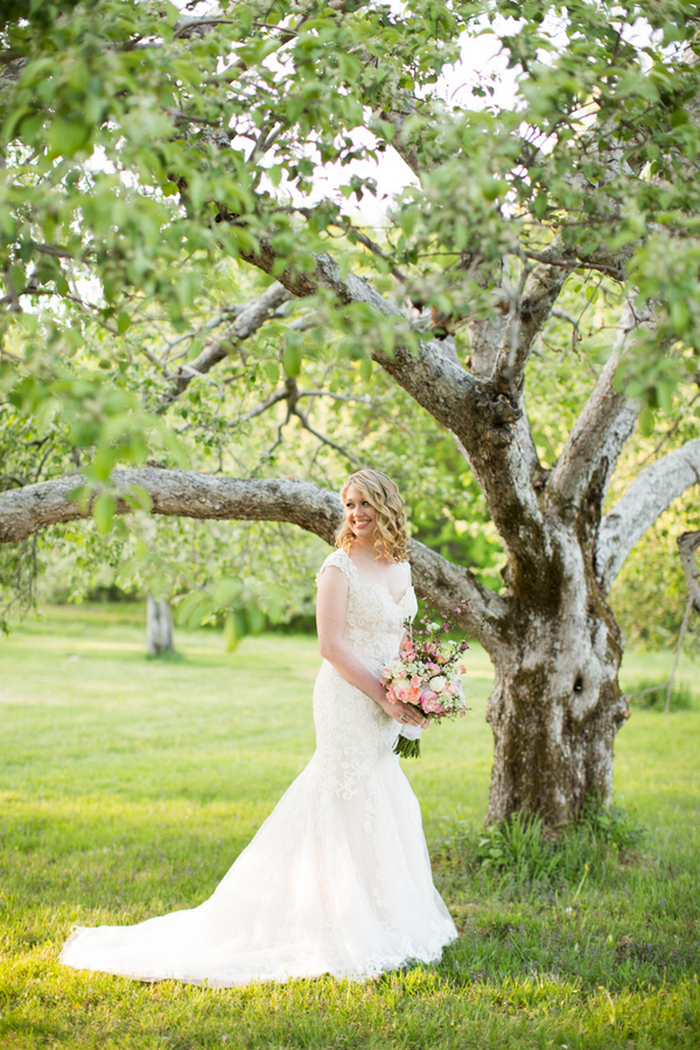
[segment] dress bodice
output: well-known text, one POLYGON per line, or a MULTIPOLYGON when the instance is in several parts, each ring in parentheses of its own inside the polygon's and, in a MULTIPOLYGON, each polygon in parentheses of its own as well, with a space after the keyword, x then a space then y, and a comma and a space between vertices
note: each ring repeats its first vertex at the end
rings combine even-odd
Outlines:
POLYGON ((346 575, 348 582, 348 596, 345 638, 361 659, 376 674, 392 659, 396 657, 407 620, 413 620, 417 610, 417 602, 411 582, 411 571, 409 562, 399 563, 405 575, 405 589, 398 603, 382 583, 370 583, 360 580, 356 565, 344 550, 336 550, 327 557, 318 573, 317 580, 326 568, 332 566, 338 568, 346 575))

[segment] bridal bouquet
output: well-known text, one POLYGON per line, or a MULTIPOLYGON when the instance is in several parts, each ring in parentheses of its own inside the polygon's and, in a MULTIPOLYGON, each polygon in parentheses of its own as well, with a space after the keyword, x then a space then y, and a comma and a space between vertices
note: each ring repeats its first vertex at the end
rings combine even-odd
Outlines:
MULTIPOLYGON (((453 625, 449 618, 439 624, 423 616, 417 629, 413 629, 409 620, 406 624, 407 632, 399 656, 388 664, 382 675, 382 682, 387 688, 388 699, 394 703, 399 701, 413 705, 429 720, 462 716, 468 711, 460 676, 466 672, 462 662, 462 655, 469 647, 466 641, 444 640, 444 635, 450 631, 453 625)), ((401 731, 394 748, 395 753, 404 757, 420 757, 420 728, 406 725, 401 731)), ((456 612, 462 612, 461 606, 456 612)))

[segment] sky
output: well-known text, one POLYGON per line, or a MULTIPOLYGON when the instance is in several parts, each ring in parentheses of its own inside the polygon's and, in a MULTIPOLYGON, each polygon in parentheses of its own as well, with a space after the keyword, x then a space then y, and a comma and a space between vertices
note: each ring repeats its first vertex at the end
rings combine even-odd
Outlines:
MULTIPOLYGON (((463 106, 476 110, 488 105, 507 108, 514 104, 517 70, 508 70, 506 56, 500 52, 500 42, 494 33, 486 32, 477 37, 464 34, 461 40, 461 58, 458 63, 445 69, 433 90, 450 106, 463 106), (494 93, 488 101, 472 94, 472 88, 484 77, 490 77, 494 93)), ((362 178, 374 178, 377 185, 376 198, 367 193, 361 202, 346 201, 339 192, 339 186, 348 182, 348 169, 336 164, 328 164, 319 169, 315 188, 312 194, 303 198, 292 188, 281 185, 295 203, 308 205, 330 197, 342 205, 343 213, 365 227, 379 228, 388 224, 387 213, 393 199, 405 188, 416 183, 415 176, 393 148, 389 148, 375 160, 355 161, 349 170, 362 178)), ((184 12, 191 17, 201 17, 212 12, 213 4, 203 2, 184 12)), ((371 133, 358 131, 353 136, 358 145, 373 147, 374 139, 371 133)), ((499 18, 498 31, 514 32, 517 28, 516 20, 499 18)), ((392 12, 400 17, 404 4, 400 0, 391 0, 392 12)), ((173 0, 183 12, 189 0, 173 0)), ((270 184, 266 187, 273 192, 278 192, 270 184)), ((272 163, 271 155, 267 160, 272 163)))
MULTIPOLYGON (((485 33, 477 38, 464 34, 461 41, 461 59, 458 63, 445 69, 434 88, 435 92, 450 106, 463 106, 476 110, 488 105, 507 108, 515 104, 517 70, 508 70, 506 56, 500 52, 500 40, 492 33, 485 33), (472 88, 485 77, 491 78, 494 94, 488 101, 472 94, 472 88)), ((336 164, 327 164, 317 179, 315 190, 305 202, 313 202, 330 197, 343 205, 343 213, 366 227, 379 228, 387 225, 387 211, 396 195, 417 181, 410 169, 393 148, 389 148, 375 160, 356 161, 351 167, 352 172, 363 178, 374 178, 377 184, 377 196, 373 197, 368 194, 357 204, 343 200, 337 188, 348 181, 348 169, 336 164)), ((358 145, 372 146, 374 139, 371 133, 353 135, 358 145)), ((517 25, 514 21, 500 20, 510 30, 517 25)))

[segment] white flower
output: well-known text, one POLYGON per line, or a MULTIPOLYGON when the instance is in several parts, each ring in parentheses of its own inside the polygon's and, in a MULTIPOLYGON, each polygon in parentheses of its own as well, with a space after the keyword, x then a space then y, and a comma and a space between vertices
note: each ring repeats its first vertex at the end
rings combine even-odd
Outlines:
POLYGON ((406 673, 405 666, 401 660, 395 659, 388 664, 384 672, 384 679, 389 680, 393 679, 398 676, 405 677, 406 673))
POLYGON ((429 682, 430 688, 434 691, 438 693, 442 692, 447 682, 446 676, 442 675, 438 675, 431 678, 429 682))

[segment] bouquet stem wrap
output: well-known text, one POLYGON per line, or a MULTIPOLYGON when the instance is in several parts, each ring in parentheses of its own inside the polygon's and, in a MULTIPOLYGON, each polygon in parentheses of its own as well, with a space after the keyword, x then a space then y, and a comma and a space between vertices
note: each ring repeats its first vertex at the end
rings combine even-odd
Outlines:
POLYGON ((420 758, 420 741, 423 727, 410 725, 404 725, 401 729, 393 749, 394 753, 405 758, 420 758))

